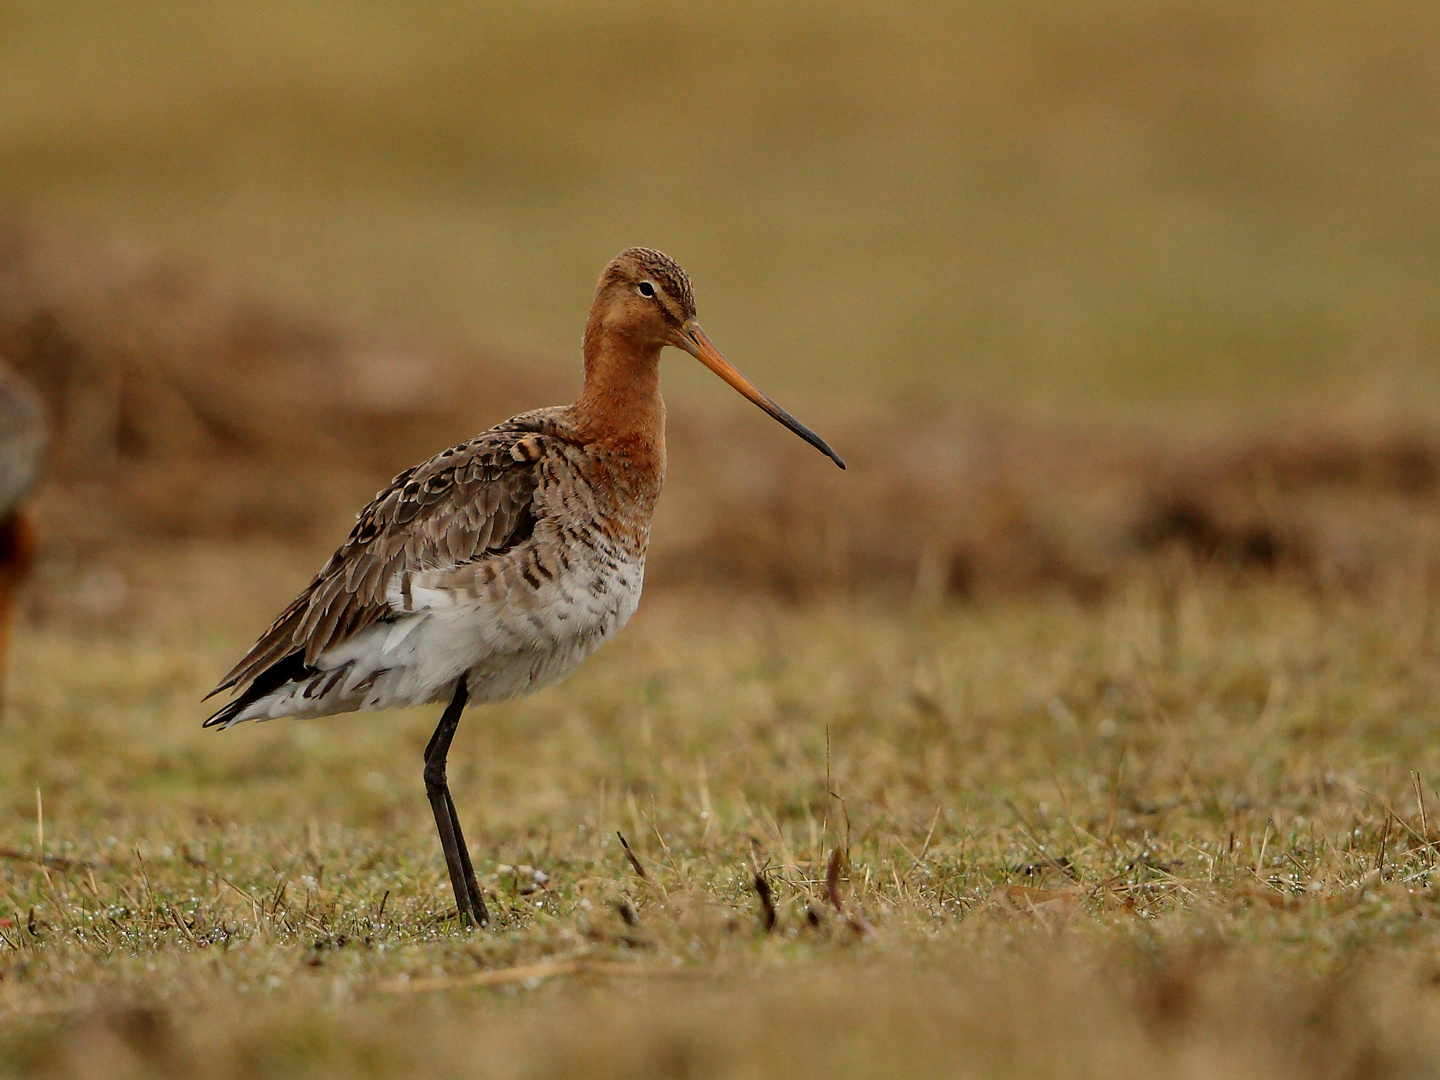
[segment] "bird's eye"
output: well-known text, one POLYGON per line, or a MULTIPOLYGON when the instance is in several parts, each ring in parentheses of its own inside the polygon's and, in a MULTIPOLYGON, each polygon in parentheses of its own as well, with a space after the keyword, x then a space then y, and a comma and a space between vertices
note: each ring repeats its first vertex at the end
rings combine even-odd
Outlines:
POLYGON ((637 289, 640 295, 649 298, 653 298, 656 294, 655 286, 649 281, 643 281, 638 284, 637 289))

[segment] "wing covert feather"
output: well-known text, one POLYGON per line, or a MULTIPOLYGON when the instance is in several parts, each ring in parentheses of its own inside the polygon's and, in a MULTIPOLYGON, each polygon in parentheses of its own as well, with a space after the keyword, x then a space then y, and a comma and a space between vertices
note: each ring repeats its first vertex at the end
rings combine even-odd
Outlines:
POLYGON ((543 415, 526 413, 401 473, 360 512, 349 536, 323 568, 217 687, 217 691, 244 685, 282 658, 303 649, 305 663, 310 666, 325 651, 392 613, 387 598, 388 587, 398 572, 451 568, 507 549, 534 525, 534 496, 540 480, 540 461, 512 451, 519 440, 546 431, 543 415))

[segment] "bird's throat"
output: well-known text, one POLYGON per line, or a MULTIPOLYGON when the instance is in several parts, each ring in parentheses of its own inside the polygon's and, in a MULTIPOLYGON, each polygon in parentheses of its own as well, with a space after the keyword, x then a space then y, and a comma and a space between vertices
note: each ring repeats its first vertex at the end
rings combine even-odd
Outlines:
POLYGON ((660 454, 664 453, 665 408, 659 385, 660 346, 643 346, 601 326, 594 335, 587 333, 585 343, 585 383, 580 396, 572 408, 573 422, 587 442, 653 443, 660 454))

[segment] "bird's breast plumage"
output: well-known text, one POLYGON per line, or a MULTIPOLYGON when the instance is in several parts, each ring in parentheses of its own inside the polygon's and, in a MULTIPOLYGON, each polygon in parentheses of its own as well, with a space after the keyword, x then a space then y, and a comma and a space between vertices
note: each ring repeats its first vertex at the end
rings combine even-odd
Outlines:
POLYGON ((559 439, 547 443, 536 463, 539 475, 534 504, 535 526, 530 538, 499 556, 457 566, 402 574, 391 586, 391 604, 435 623, 409 643, 408 663, 434 670, 419 681, 441 692, 447 683, 467 672, 471 701, 501 701, 560 681, 625 624, 637 609, 643 585, 650 524, 662 475, 643 461, 559 439), (443 635, 455 645, 450 649, 439 646, 435 638, 443 635))

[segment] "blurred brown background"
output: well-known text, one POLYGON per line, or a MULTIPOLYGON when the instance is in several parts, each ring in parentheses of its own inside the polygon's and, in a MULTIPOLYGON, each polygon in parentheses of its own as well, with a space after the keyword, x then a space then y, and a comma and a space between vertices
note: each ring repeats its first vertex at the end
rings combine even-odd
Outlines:
POLYGON ((789 595, 878 588, 921 600, 1050 586, 1093 597, 1137 563, 1178 545, 1204 561, 1360 585, 1392 570, 1429 576, 1440 465, 1440 15, 1423 5, 1282 3, 850 4, 590 5, 563 1, 535 4, 2 5, 0 22, 0 351, 42 387, 60 432, 44 502, 48 581, 33 611, 119 618, 155 595, 233 588, 262 607, 283 599, 344 531, 349 514, 392 472, 517 410, 574 395, 581 325, 599 266, 629 243, 663 247, 692 271, 707 329, 744 371, 829 437, 855 465, 841 477, 682 357, 667 363, 675 459, 656 537, 651 584, 716 581, 789 595))
POLYGON ((40 388, 56 430, 37 514, 43 543, 17 628, 0 743, 0 1070, 44 1076, 873 1076, 1421 1076, 1440 1056, 1436 704, 1440 683, 1440 4, 1274 0, 526 2, 0 3, 0 353, 40 388), (505 932, 458 935, 418 768, 435 717, 422 711, 209 734, 199 698, 331 551, 364 501, 397 471, 522 409, 569 400, 579 387, 579 335, 600 267, 633 243, 665 249, 691 272, 706 330, 742 371, 830 441, 852 466, 844 474, 681 355, 666 359, 672 463, 654 532, 646 599, 630 628, 559 688, 465 719, 449 772, 481 881, 505 932))

